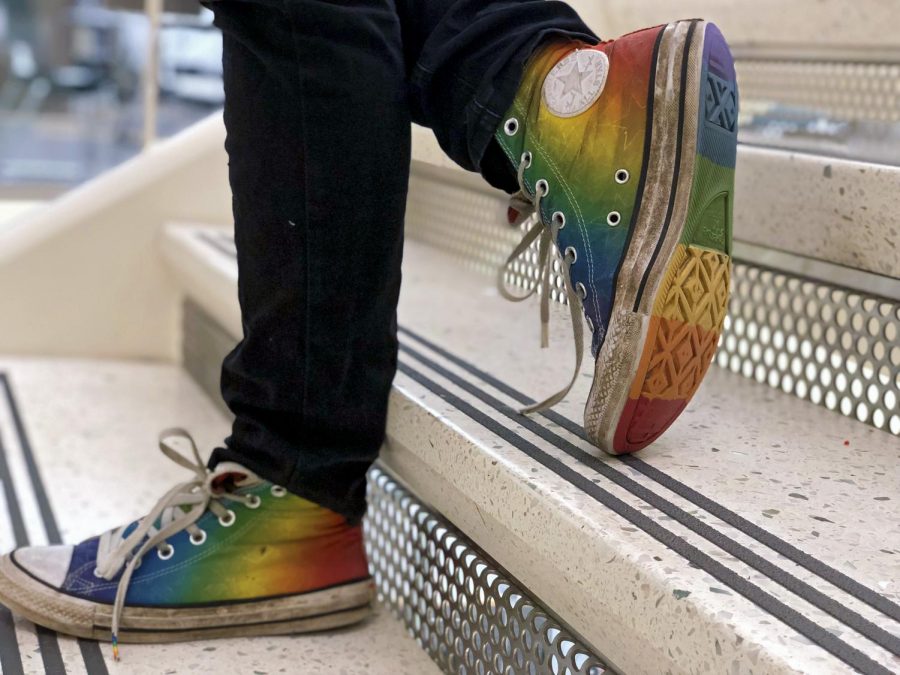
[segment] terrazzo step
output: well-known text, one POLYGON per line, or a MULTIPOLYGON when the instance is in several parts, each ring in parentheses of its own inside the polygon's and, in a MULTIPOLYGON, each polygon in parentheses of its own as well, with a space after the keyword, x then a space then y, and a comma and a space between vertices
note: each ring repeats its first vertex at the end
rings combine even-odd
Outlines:
MULTIPOLYGON (((230 427, 227 418, 179 366, 113 361, 0 358, 0 554, 24 543, 74 542, 147 512, 170 486, 185 479, 184 470, 163 457, 156 448, 156 434, 162 429, 176 424, 191 429, 201 448, 210 449, 220 442, 230 427)), ((0 606, 0 673, 38 675, 44 673, 78 675, 186 673, 345 673, 357 675, 424 675, 441 672, 384 606, 377 609, 374 617, 357 626, 333 632, 293 636, 212 640, 163 645, 124 644, 121 663, 114 663, 109 645, 66 637, 33 626, 0 606)))
MULTIPOLYGON (((591 381, 588 365, 571 395, 553 411, 530 417, 519 416, 515 408, 564 384, 573 358, 565 308, 553 308, 550 349, 539 350, 537 308, 503 302, 486 276, 469 271, 452 258, 428 246, 408 240, 400 305, 400 364, 392 395, 384 464, 481 547, 615 669, 625 673, 701 672, 758 673, 886 673, 900 669, 898 489, 896 439, 888 434, 718 368, 713 368, 690 407, 661 439, 635 457, 601 457, 582 437, 581 408, 591 381)), ((234 339, 240 326, 235 297, 236 270, 233 242, 228 229, 175 224, 166 231, 164 250, 193 304, 189 310, 234 339)))

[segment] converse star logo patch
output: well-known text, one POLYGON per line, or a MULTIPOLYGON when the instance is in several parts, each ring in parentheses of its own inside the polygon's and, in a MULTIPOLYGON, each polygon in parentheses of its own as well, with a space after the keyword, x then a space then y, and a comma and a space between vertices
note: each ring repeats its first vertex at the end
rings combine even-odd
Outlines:
POLYGON ((605 85, 609 68, 609 60, 604 52, 596 50, 575 50, 564 58, 551 69, 544 81, 543 90, 544 103, 553 114, 560 117, 574 117, 584 112, 598 99, 605 85))

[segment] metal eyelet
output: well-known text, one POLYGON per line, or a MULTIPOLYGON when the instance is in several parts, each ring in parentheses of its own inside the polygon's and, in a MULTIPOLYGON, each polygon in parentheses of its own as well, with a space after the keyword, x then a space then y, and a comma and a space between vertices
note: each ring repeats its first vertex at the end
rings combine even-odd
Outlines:
POLYGON ((629 181, 630 176, 630 172, 626 169, 618 169, 615 174, 615 181, 619 184, 624 184, 629 181))
POLYGON ((589 316, 586 316, 585 318, 589 330, 592 334, 594 331, 594 326, 593 322, 589 316))
POLYGON ((287 493, 287 491, 283 486, 273 485, 270 489, 270 493, 275 497, 279 498, 284 497, 287 493))
POLYGON ((587 290, 583 283, 579 282, 575 284, 575 290, 579 297, 582 301, 586 300, 587 296, 587 290))
POLYGON ((516 134, 519 128, 519 121, 515 118, 511 118, 505 121, 504 127, 504 131, 507 136, 512 136, 516 134))
POLYGON ((96 578, 100 579, 104 579, 104 577, 100 574, 99 573, 98 568, 95 567, 93 571, 93 576, 96 578))
POLYGON ((174 555, 175 549, 171 544, 167 544, 167 548, 163 550, 157 549, 157 554, 160 560, 166 560, 170 559, 174 555))
POLYGON ((566 226, 566 221, 565 214, 560 211, 557 211, 552 214, 552 220, 557 226, 560 231, 566 226))
POLYGON ((618 226, 621 221, 621 215, 618 211, 613 211, 608 214, 607 218, 607 222, 609 226, 614 227, 618 226))
POLYGON ((257 509, 261 504, 261 499, 258 495, 254 494, 250 494, 245 501, 244 504, 247 508, 252 509, 257 509))
POLYGON ((224 517, 219 517, 218 522, 223 527, 229 527, 233 525, 236 520, 236 514, 229 509, 224 517))
POLYGON ((205 543, 207 539, 207 534, 205 530, 200 530, 199 537, 195 537, 192 533, 189 538, 190 539, 190 543, 196 546, 199 546, 205 543))
POLYGON ((536 194, 539 190, 542 197, 546 196, 549 192, 550 188, 549 183, 544 179, 540 179, 535 183, 535 188, 536 194))
POLYGON ((577 252, 573 246, 567 246, 564 252, 564 258, 568 261, 570 265, 574 264, 577 260, 577 252))
POLYGON ((525 168, 529 168, 531 166, 533 157, 531 151, 524 151, 521 156, 520 161, 524 163, 525 168))

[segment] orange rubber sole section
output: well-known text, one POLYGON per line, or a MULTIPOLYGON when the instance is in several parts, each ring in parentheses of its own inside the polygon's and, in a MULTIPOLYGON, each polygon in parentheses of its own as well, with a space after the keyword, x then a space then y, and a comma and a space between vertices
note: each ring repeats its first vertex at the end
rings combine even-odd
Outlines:
POLYGON ((659 437, 681 413, 699 387, 714 357, 727 309, 731 264, 730 257, 721 252, 679 245, 671 261, 651 314, 639 366, 617 426, 613 443, 615 453, 628 453, 642 449, 659 437))

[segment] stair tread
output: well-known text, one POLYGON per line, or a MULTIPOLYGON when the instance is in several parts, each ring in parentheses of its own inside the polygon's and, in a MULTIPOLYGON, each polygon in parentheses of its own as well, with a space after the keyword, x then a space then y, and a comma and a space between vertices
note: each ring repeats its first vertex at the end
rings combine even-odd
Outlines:
MULTIPOLYGON (((163 428, 179 425, 191 430, 204 452, 219 444, 230 429, 229 421, 179 366, 106 360, 10 358, 0 356, 0 375, 10 383, 15 403, 36 460, 62 540, 72 543, 148 511, 163 492, 186 477, 183 469, 164 459, 156 447, 156 434, 163 428)), ((374 617, 360 625, 335 632, 295 636, 211 640, 165 645, 124 644, 122 666, 130 673, 292 672, 302 663, 304 672, 389 673, 416 675, 440 672, 425 652, 406 634, 403 624, 380 607, 374 617)), ((47 542, 46 529, 23 460, 21 441, 14 427, 11 404, 0 387, 0 446, 6 452, 30 541, 37 544, 47 542)), ((17 619, 16 631, 26 674, 46 672, 33 625, 17 619)), ((67 673, 90 673, 75 639, 59 636, 59 647, 67 673)), ((0 490, 0 554, 12 549, 14 544, 5 501, 0 490)), ((99 653, 111 672, 115 672, 109 645, 101 644, 99 653)))
MULTIPOLYGON (((448 256, 416 242, 407 242, 400 308, 401 370, 395 381, 385 462, 504 566, 609 660, 625 672, 695 667, 719 672, 750 659, 764 672, 843 672, 850 661, 857 667, 896 667, 893 645, 900 628, 888 615, 896 609, 898 569, 896 439, 887 434, 714 367, 688 409, 663 437, 632 460, 584 456, 592 448, 577 435, 592 363, 554 417, 521 418, 508 412, 518 391, 539 399, 565 382, 572 358, 570 332, 563 308, 553 308, 550 349, 538 350, 537 308, 505 303, 494 290, 489 277, 469 272, 448 256)), ((203 257, 223 265, 232 253, 226 246, 209 247, 203 257)), ((220 276, 223 293, 233 298, 236 266, 220 276)), ((213 232, 197 225, 175 227, 182 238, 213 232)), ((227 243, 229 230, 217 229, 214 235, 227 243)))

